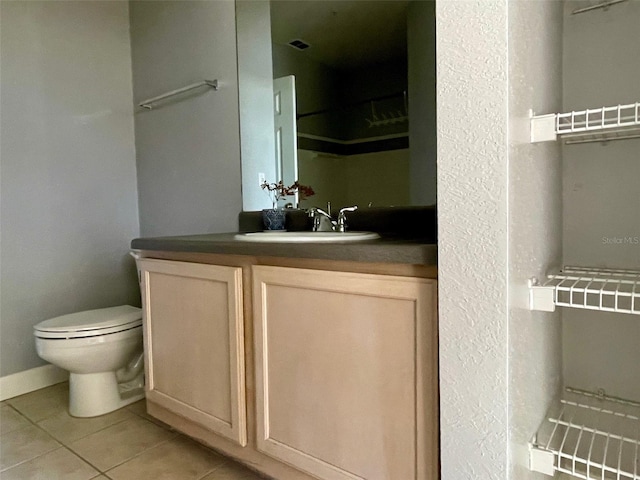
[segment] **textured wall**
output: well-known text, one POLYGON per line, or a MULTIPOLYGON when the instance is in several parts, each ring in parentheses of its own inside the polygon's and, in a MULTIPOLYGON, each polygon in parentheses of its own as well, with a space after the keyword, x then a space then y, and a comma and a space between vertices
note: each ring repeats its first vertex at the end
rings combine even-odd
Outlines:
POLYGON ((3 2, 1 7, 1 160, 1 291, 1 376, 15 373, 45 364, 36 354, 32 326, 45 319, 72 312, 127 303, 139 304, 139 290, 133 261, 128 254, 130 240, 139 234, 138 225, 128 12, 127 2, 3 2))
POLYGON ((135 115, 135 127, 141 235, 147 236, 237 231, 237 217, 242 207, 235 13, 235 3, 230 0, 212 2, 140 1, 130 2, 131 44, 134 96, 137 101, 206 79, 219 79, 220 91, 204 88, 150 111, 138 110, 135 115))
POLYGON ((438 208, 441 429, 441 459, 443 480, 508 478, 508 321, 507 313, 508 238, 507 185, 508 181, 507 112, 507 0, 474 1, 440 0, 436 5, 438 136, 438 208))
MULTIPOLYGON (((640 139, 601 143, 563 146, 564 216, 564 264, 594 266, 640 270, 640 160, 640 139)), ((640 1, 629 1, 601 10, 571 16, 570 12, 591 2, 571 1, 565 4, 563 68, 564 91, 563 95, 564 111, 640 102, 640 36, 637 29, 640 24, 640 1)), ((640 338, 640 322, 630 316, 565 309, 563 313, 564 373, 566 385, 593 390, 601 387, 611 394, 640 401, 640 350, 637 345, 640 338)))
POLYGON ((528 470, 528 444, 540 425, 553 397, 557 395, 561 384, 561 324, 559 311, 554 313, 532 312, 527 309, 528 290, 526 281, 533 276, 541 277, 550 269, 560 264, 562 241, 562 162, 559 142, 530 144, 529 109, 541 114, 557 111, 561 107, 562 84, 562 3, 555 0, 540 1, 512 0, 509 4, 509 262, 509 396, 510 416, 509 423, 511 468, 509 478, 521 480, 550 478, 528 470))

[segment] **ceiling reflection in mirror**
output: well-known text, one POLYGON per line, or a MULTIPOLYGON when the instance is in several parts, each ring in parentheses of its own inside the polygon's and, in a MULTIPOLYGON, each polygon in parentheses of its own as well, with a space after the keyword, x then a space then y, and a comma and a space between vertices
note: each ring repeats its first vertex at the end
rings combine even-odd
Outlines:
POLYGON ((334 210, 346 206, 387 206, 426 205, 435 203, 435 46, 434 8, 432 1, 374 0, 271 0, 270 5, 273 79, 295 76, 295 119, 297 146, 296 172, 285 166, 278 173, 283 179, 297 178, 303 184, 312 186, 317 194, 299 204, 302 209, 314 206, 326 207, 329 201, 334 210))

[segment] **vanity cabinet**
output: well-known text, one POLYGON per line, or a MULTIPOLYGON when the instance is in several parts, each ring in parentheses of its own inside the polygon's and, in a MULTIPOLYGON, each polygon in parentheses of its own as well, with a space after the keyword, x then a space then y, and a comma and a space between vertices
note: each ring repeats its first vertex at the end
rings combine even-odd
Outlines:
POLYGON ((343 272, 335 272, 256 265, 253 269, 254 321, 257 410, 257 447, 261 451, 322 479, 333 480, 361 479, 437 479, 436 336, 436 284, 434 280, 343 272))
POLYGON ((148 400, 242 446, 247 442, 246 425, 242 272, 240 267, 222 266, 148 259, 142 259, 140 263, 144 313, 145 365, 148 400))
POLYGON ((224 255, 166 253, 165 259, 143 258, 139 261, 142 276, 148 412, 179 430, 278 480, 427 480, 438 479, 437 282, 416 265, 395 265, 224 255))

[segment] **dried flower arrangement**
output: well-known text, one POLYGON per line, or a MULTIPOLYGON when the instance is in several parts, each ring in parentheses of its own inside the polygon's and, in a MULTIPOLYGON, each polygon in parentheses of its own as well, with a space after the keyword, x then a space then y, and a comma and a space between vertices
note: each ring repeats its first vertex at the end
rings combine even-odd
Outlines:
POLYGON ((312 187, 300 184, 298 181, 289 186, 285 186, 281 179, 278 183, 271 183, 265 182, 261 184, 261 188, 268 191, 273 205, 273 209, 277 209, 277 202, 286 197, 298 193, 298 200, 301 201, 315 194, 315 193, 312 187))

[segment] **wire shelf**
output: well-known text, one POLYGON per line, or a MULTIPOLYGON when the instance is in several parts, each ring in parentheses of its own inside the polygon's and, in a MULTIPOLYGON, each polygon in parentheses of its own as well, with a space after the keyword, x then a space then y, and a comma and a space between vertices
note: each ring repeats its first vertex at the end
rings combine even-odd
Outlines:
POLYGON ((555 311, 555 306, 561 306, 582 309, 640 315, 640 272, 628 270, 602 269, 578 267, 565 267, 560 273, 547 275, 547 280, 543 285, 539 285, 535 279, 530 283, 530 306, 531 310, 555 311))
POLYGON ((566 473, 578 478, 589 480, 640 480, 640 404, 604 396, 587 395, 568 388, 564 398, 557 400, 551 407, 531 446, 531 469, 552 475, 554 471, 566 473))
POLYGON ((557 140, 557 136, 569 137, 567 144, 625 139, 632 138, 640 138, 640 102, 630 104, 605 107, 563 113, 535 116, 531 117, 531 141, 536 142, 557 140))

